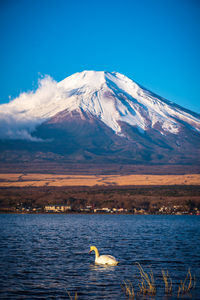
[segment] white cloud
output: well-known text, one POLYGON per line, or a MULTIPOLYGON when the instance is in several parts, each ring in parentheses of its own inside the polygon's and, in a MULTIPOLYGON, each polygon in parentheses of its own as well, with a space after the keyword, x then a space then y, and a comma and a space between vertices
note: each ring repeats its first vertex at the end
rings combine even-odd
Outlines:
POLYGON ((36 91, 31 91, 22 93, 16 98, 9 102, 10 103, 0 105, 0 139, 22 139, 34 141, 42 141, 42 140, 32 136, 31 133, 33 133, 36 127, 47 119, 44 108, 48 106, 51 101, 57 98, 60 92, 57 86, 57 82, 53 80, 50 76, 46 76, 38 81, 38 87, 36 91))

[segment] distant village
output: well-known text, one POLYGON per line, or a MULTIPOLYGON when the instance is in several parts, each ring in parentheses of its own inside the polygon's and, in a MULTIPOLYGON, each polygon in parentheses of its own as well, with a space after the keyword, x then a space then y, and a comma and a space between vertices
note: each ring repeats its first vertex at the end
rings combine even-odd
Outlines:
POLYGON ((46 205, 43 207, 33 207, 27 206, 22 203, 18 203, 17 207, 12 208, 8 208, 10 212, 23 213, 70 213, 103 214, 125 214, 146 215, 150 214, 165 215, 188 215, 186 214, 195 215, 200 215, 200 210, 196 207, 190 208, 192 207, 185 207, 177 205, 169 206, 171 207, 161 206, 159 209, 155 207, 155 211, 151 208, 150 212, 147 208, 133 208, 135 209, 119 208, 114 207, 112 208, 105 207, 99 208, 94 207, 87 205, 89 206, 79 208, 75 208, 69 205, 60 204, 52 205, 46 205))
POLYGON ((39 213, 52 214, 123 214, 148 215, 200 215, 200 186, 157 186, 155 187, 68 187, 46 187, 8 188, 4 188, 0 189, 0 213, 10 213, 35 214, 39 213))

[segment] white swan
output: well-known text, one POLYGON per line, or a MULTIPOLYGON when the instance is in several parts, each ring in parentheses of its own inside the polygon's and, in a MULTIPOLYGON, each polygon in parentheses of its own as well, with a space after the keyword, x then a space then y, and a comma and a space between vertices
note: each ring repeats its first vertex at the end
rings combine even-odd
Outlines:
POLYGON ((95 253, 95 263, 98 264, 108 265, 115 266, 119 263, 115 258, 116 257, 114 257, 110 255, 101 255, 100 257, 98 250, 95 246, 90 246, 90 252, 89 252, 90 254, 93 250, 95 253))

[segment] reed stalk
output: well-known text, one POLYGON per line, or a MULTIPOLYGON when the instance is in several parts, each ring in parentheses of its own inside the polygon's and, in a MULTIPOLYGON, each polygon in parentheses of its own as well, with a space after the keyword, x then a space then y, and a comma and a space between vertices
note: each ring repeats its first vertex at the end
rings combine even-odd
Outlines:
POLYGON ((190 290, 195 288, 196 282, 195 276, 192 276, 190 269, 188 269, 188 272, 186 276, 184 281, 181 280, 178 288, 178 294, 177 292, 178 299, 180 295, 186 294, 190 292, 190 290))
POLYGON ((78 300, 78 295, 76 291, 74 297, 74 299, 68 291, 67 292, 70 300, 78 300))
POLYGON ((140 264, 138 262, 138 266, 141 278, 141 281, 139 285, 140 293, 144 295, 148 295, 153 296, 156 294, 156 288, 155 284, 154 277, 152 270, 151 271, 149 275, 145 272, 144 271, 140 264))
POLYGON ((132 300, 135 299, 135 294, 133 286, 131 282, 129 281, 126 282, 125 280, 124 282, 121 286, 122 289, 128 298, 128 299, 132 300))
POLYGON ((164 280, 165 288, 165 294, 168 295, 172 294, 172 281, 170 277, 169 276, 168 272, 167 270, 166 274, 164 270, 162 270, 163 282, 164 280))

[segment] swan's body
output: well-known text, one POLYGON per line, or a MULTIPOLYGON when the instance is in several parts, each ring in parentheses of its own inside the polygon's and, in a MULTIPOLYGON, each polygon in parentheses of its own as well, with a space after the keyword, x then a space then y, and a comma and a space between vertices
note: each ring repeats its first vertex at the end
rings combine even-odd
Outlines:
POLYGON ((98 250, 95 246, 91 246, 90 248, 90 252, 94 251, 95 253, 95 263, 98 264, 109 265, 114 266, 118 264, 118 262, 115 257, 114 257, 110 255, 101 255, 100 257, 98 250))

